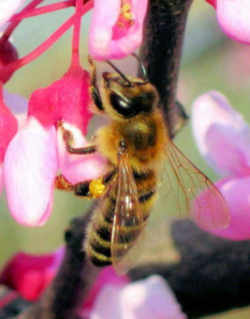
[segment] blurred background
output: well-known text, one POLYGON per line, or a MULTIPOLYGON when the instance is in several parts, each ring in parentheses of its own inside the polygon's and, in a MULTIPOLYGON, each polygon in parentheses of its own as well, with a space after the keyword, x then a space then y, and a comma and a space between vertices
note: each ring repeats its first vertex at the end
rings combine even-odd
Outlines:
MULTIPOLYGON (((210 90, 215 89, 226 95, 233 106, 245 116, 246 121, 250 122, 250 96, 249 92, 250 84, 250 47, 234 42, 226 37, 220 30, 217 24, 214 10, 203 0, 194 0, 188 22, 181 69, 178 94, 188 113, 190 113, 192 103, 196 97, 210 90)), ((5 198, 1 195, 0 208, 0 240, 1 244, 0 267, 16 252, 21 251, 32 253, 43 253, 51 251, 63 244, 63 234, 72 218, 79 215, 85 211, 90 202, 85 199, 76 198, 72 194, 55 191, 53 211, 51 217, 45 226, 38 228, 29 228, 18 225, 9 214, 5 198)), ((63 36, 53 47, 33 63, 23 68, 16 73, 6 87, 10 92, 19 94, 28 98, 33 90, 47 85, 60 78, 67 69, 69 65, 71 49, 70 43, 71 39, 71 31, 63 36)), ((67 9, 60 12, 53 13, 38 17, 25 20, 13 35, 13 41, 18 49, 20 56, 27 54, 50 35, 63 21, 73 13, 73 9, 67 9)), ((189 123, 181 132, 176 139, 177 143, 193 162, 214 180, 218 178, 206 164, 199 154, 192 136, 189 123)), ((84 17, 81 49, 82 65, 87 69, 87 36, 88 26, 90 15, 84 17)), ((225 314, 213 316, 208 318, 249 318, 248 309, 242 309, 225 314)), ((57 1, 48 0, 44 3, 50 4, 57 1)))

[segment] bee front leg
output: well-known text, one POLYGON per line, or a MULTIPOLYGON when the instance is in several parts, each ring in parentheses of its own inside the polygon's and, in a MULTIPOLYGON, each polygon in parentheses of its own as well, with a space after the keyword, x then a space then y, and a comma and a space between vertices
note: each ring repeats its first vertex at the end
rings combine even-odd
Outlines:
POLYGON ((98 87, 97 84, 96 67, 94 62, 90 55, 89 57, 88 55, 88 61, 90 65, 91 83, 90 91, 91 93, 92 98, 95 104, 99 111, 103 111, 104 109, 102 101, 100 92, 98 87))
POLYGON ((97 151, 96 146, 97 145, 91 145, 77 148, 72 145, 74 140, 73 135, 72 133, 63 126, 63 122, 59 122, 57 125, 60 130, 62 131, 63 139, 65 143, 66 149, 69 153, 74 154, 79 154, 81 155, 94 153, 97 151))

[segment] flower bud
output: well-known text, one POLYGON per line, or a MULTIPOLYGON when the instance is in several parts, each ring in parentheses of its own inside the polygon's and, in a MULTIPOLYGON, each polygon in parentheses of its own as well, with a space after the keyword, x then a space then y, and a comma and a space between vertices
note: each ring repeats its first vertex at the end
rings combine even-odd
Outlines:
POLYGON ((16 61, 18 58, 18 53, 15 47, 9 40, 3 41, 2 42, 0 38, 0 82, 5 83, 10 79, 15 69, 13 68, 5 67, 10 63, 16 61))

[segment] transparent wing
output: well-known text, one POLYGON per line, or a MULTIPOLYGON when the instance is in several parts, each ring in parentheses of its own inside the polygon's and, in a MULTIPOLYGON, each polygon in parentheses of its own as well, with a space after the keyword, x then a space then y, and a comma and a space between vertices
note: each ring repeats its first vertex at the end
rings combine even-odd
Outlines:
POLYGON ((145 224, 143 215, 139 205, 137 189, 132 170, 129 164, 127 154, 125 153, 120 156, 118 164, 117 177, 117 192, 112 233, 111 244, 111 252, 113 264, 114 267, 118 273, 125 273, 135 262, 136 256, 131 253, 131 249, 141 236, 145 224))
POLYGON ((189 215, 194 218, 196 222, 206 229, 213 228, 224 228, 229 225, 230 219, 229 210, 225 201, 221 193, 220 192, 207 176, 206 176, 186 158, 184 154, 170 141, 166 150, 166 159, 164 165, 164 183, 167 205, 167 210, 174 215, 185 216, 189 215))
POLYGON ((224 228, 230 223, 230 217, 228 207, 221 193, 211 181, 193 164, 184 155, 172 142, 169 142, 166 151, 164 163, 159 179, 159 187, 158 202, 152 210, 149 217, 143 216, 138 200, 137 189, 131 168, 126 155, 121 158, 118 165, 116 184, 116 202, 112 234, 111 248, 113 264, 118 273, 125 273, 133 266, 147 262, 172 261, 177 261, 178 255, 173 248, 168 228, 171 221, 171 216, 178 217, 192 217, 203 227, 207 229, 212 228, 224 228))

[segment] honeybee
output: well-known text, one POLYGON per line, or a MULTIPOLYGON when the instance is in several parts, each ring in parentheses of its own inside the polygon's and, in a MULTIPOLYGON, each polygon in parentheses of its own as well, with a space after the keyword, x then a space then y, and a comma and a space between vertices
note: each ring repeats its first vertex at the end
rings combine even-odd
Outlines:
POLYGON ((171 140, 159 106, 159 95, 155 87, 147 80, 146 75, 142 78, 133 77, 124 75, 115 65, 108 61, 107 62, 116 72, 103 72, 99 91, 96 78, 96 66, 90 57, 91 73, 91 92, 97 112, 108 118, 109 123, 97 130, 95 138, 95 145, 78 149, 73 148, 70 144, 69 132, 64 132, 67 149, 70 153, 87 154, 97 151, 108 160, 106 175, 97 180, 69 186, 78 195, 94 197, 99 197, 88 226, 85 244, 85 250, 94 265, 99 266, 105 266, 111 264, 120 272, 126 272, 131 266, 131 262, 126 259, 130 251, 140 239, 148 222, 157 193, 162 170, 167 166, 167 199, 173 210, 180 213, 187 212, 196 216, 200 223, 215 227, 225 227, 229 222, 229 215, 227 206, 220 192, 206 176, 188 160, 171 140), (202 195, 194 201, 195 196, 203 191, 206 192, 206 201, 202 195), (201 212, 207 216, 198 216, 201 212))

